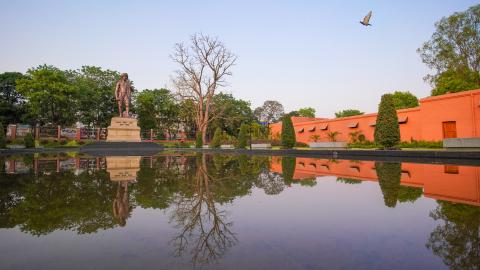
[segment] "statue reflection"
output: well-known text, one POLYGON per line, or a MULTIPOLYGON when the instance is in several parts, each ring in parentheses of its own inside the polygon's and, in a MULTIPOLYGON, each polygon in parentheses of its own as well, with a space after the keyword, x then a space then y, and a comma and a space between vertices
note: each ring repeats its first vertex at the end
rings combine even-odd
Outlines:
POLYGON ((107 169, 110 176, 110 180, 117 183, 117 188, 115 198, 113 202, 113 215, 117 222, 122 227, 126 225, 126 221, 129 217, 132 209, 128 192, 128 184, 132 182, 136 182, 137 173, 140 169, 140 163, 141 157, 137 156, 133 157, 106 157, 107 169))
POLYGON ((188 189, 194 191, 190 194, 180 194, 176 195, 173 201, 173 211, 170 220, 176 223, 176 228, 180 228, 180 233, 170 241, 174 247, 176 256, 181 256, 188 252, 194 265, 202 265, 210 263, 217 260, 223 256, 227 250, 238 242, 234 234, 231 230, 233 223, 226 221, 227 216, 225 211, 219 210, 217 205, 214 200, 214 185, 221 185, 221 180, 213 178, 209 173, 207 169, 207 157, 203 155, 197 157, 197 168, 192 180, 187 183, 192 186, 188 189))

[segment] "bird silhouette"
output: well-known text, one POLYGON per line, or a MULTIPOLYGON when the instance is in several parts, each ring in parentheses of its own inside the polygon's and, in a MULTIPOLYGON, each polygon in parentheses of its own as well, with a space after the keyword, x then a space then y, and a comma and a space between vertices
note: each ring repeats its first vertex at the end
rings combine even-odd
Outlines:
POLYGON ((372 11, 371 11, 364 17, 363 21, 360 21, 361 24, 365 26, 371 26, 371 24, 369 22, 372 15, 372 11))

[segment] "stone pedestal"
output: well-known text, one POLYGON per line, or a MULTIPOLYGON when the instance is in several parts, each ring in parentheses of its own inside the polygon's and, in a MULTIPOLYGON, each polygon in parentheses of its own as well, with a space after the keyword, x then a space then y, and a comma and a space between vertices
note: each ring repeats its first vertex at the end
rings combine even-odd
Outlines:
POLYGON ((106 157, 107 168, 107 172, 109 173, 111 181, 132 181, 136 180, 137 173, 140 169, 140 161, 141 157, 137 156, 127 156, 125 157, 106 157))
POLYGON ((137 124, 137 119, 133 118, 123 117, 113 117, 111 121, 111 125, 107 128, 108 130, 107 141, 114 142, 141 142, 140 129, 137 124))

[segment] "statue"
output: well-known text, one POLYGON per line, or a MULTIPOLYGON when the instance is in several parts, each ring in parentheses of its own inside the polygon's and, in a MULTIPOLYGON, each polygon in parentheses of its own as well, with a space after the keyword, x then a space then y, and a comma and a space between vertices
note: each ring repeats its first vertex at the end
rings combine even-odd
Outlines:
POLYGON ((119 114, 120 117, 129 117, 129 107, 131 96, 132 89, 130 81, 128 79, 128 74, 126 73, 122 73, 119 80, 116 85, 115 92, 115 96, 118 104, 119 114), (122 102, 125 106, 125 110, 122 114, 122 102))

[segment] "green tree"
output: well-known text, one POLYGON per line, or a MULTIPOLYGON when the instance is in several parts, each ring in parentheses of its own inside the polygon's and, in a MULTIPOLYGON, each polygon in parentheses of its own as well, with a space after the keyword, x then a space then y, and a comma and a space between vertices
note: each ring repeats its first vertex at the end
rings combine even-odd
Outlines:
POLYGON ((480 84, 478 82, 480 79, 480 74, 470 70, 466 69, 467 70, 449 70, 442 72, 436 76, 433 77, 432 80, 434 87, 431 92, 432 96, 442 95, 448 93, 452 93, 475 89, 480 88, 480 84))
POLYGON ((254 111, 254 115, 257 121, 261 123, 267 123, 269 124, 274 123, 280 121, 284 114, 284 109, 283 105, 279 102, 277 101, 267 100, 269 101, 265 101, 261 107, 257 107, 254 111))
POLYGON ((392 148, 400 142, 400 131, 399 127, 397 114, 395 108, 394 102, 391 94, 386 94, 382 96, 379 106, 374 134, 374 138, 376 143, 380 145, 384 148, 392 148))
POLYGON ((400 186, 401 172, 401 164, 397 163, 375 162, 375 168, 377 175, 380 187, 383 194, 385 206, 393 208, 395 207, 398 199, 400 186))
POLYGON ((78 107, 78 111, 77 115, 80 122, 88 126, 99 127, 105 127, 110 125, 111 118, 119 113, 116 103, 114 92, 115 86, 120 76, 120 72, 109 70, 103 70, 99 67, 91 66, 83 66, 80 70, 68 71, 74 79, 74 83, 78 90, 78 99, 77 103, 78 107))
POLYGON ((347 109, 335 113, 335 117, 337 118, 353 116, 358 115, 363 115, 364 113, 359 110, 355 109, 347 109))
POLYGON ((253 118, 253 113, 250 107, 250 102, 239 99, 234 98, 231 94, 220 93, 214 96, 212 106, 212 121, 208 129, 208 135, 212 135, 217 128, 219 128, 223 131, 225 131, 228 135, 237 137, 238 135, 239 129, 242 123, 249 121, 253 118))
POLYGON ((217 128, 215 132, 212 140, 210 144, 211 147, 214 148, 218 148, 220 147, 222 143, 222 139, 223 135, 221 129, 219 128, 217 128))
POLYGON ((296 157, 282 157, 282 164, 281 162, 282 168, 282 173, 283 179, 286 184, 291 184, 293 181, 293 177, 295 172, 296 164, 296 157))
POLYGON ((419 102, 417 97, 408 91, 403 92, 401 91, 395 91, 392 95, 393 100, 395 108, 396 110, 400 109, 417 107, 419 106, 419 102))
POLYGON ((281 139, 282 146, 285 148, 292 148, 295 146, 296 142, 296 137, 294 127, 290 117, 288 116, 283 118, 282 124, 281 139))
POLYGON ((240 129, 238 139, 238 148, 243 149, 247 147, 248 138, 247 140, 248 130, 249 128, 247 124, 242 124, 240 127, 240 129))
POLYGON ((314 118, 316 110, 315 109, 310 107, 305 107, 307 108, 301 108, 298 110, 299 116, 304 117, 309 117, 314 118))
POLYGON ((436 74, 427 76, 426 79, 430 81, 433 87, 432 95, 439 95, 448 92, 457 92, 476 88, 480 88, 480 5, 475 5, 462 12, 457 12, 435 23, 435 31, 430 40, 426 42, 417 51, 420 55, 424 63, 430 68, 435 70, 436 74))
POLYGON ((22 122, 22 120, 28 120, 24 119, 25 109, 25 98, 21 94, 17 92, 16 87, 16 81, 25 77, 23 74, 18 72, 6 72, 1 74, 0 75, 0 122, 5 126, 9 124, 18 123, 22 122))
POLYGON ((67 126, 75 123, 76 119, 77 106, 76 102, 78 95, 78 91, 67 73, 55 67, 46 65, 43 65, 36 68, 29 69, 26 78, 19 79, 17 82, 17 90, 21 95, 25 96, 28 101, 28 112, 31 117, 43 124, 50 124, 67 126))
POLYGON ((196 134, 196 145, 195 143, 196 148, 202 148, 203 146, 202 134, 201 131, 198 131, 196 134))
POLYGON ((178 130, 179 118, 179 111, 173 95, 168 89, 154 89, 152 90, 146 89, 136 95, 135 103, 139 121, 139 126, 143 129, 153 129, 159 132, 166 132, 171 134, 178 130))

